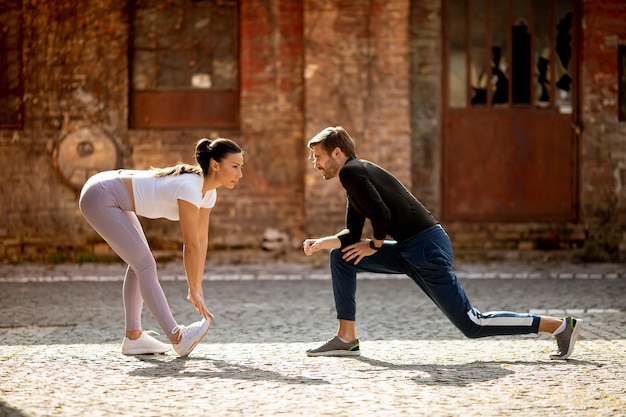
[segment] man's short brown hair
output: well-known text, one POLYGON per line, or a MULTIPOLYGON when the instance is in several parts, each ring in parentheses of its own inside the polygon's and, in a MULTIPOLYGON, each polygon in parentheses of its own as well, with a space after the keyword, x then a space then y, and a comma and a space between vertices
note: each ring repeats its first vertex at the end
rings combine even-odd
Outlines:
POLYGON ((335 127, 327 127, 309 140, 307 146, 311 148, 316 145, 321 144, 324 150, 329 154, 337 147, 348 157, 356 157, 356 146, 354 141, 343 127, 339 126, 335 127))

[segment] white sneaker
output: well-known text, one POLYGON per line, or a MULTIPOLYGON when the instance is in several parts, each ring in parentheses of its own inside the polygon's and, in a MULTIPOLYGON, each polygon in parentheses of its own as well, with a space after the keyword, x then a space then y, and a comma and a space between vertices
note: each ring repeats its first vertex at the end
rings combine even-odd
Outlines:
POLYGON ((169 344, 163 343, 148 334, 148 332, 155 333, 151 331, 143 331, 139 338, 132 340, 124 337, 122 344, 122 354, 127 355, 161 354, 170 350, 172 346, 169 344))
POLYGON ((213 319, 208 320, 202 319, 201 321, 195 322, 188 326, 184 326, 180 325, 180 332, 181 336, 179 344, 173 344, 174 349, 178 354, 179 356, 184 357, 188 355, 203 338, 208 331, 212 323, 213 319))

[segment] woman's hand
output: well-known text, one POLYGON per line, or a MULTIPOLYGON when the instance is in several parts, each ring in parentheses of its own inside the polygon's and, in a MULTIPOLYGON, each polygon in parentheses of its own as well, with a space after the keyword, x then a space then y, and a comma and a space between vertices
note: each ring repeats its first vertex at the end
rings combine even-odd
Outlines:
POLYGON ((206 306, 204 301, 204 297, 202 291, 194 291, 188 290, 188 294, 187 299, 193 304, 195 309, 199 312, 202 317, 206 319, 211 319, 215 316, 210 312, 206 306))

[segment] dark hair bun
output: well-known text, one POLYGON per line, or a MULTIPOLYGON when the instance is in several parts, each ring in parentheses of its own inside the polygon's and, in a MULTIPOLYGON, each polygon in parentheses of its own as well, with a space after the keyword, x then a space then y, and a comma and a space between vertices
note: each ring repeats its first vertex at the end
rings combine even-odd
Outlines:
POLYGON ((195 154, 195 158, 198 164, 202 165, 210 160, 211 148, 212 140, 205 138, 198 140, 196 145, 195 154))

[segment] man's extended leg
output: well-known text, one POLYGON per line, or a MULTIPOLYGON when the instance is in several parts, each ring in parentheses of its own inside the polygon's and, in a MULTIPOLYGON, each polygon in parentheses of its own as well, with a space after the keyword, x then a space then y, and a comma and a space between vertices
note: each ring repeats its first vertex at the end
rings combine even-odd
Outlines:
POLYGON ((468 337, 474 338, 498 335, 507 335, 537 333, 539 328, 540 316, 530 314, 502 311, 482 313, 472 306, 463 288, 452 270, 452 250, 449 238, 443 229, 439 226, 433 226, 401 244, 402 256, 412 265, 409 275, 413 280, 433 301, 452 323, 468 337))

